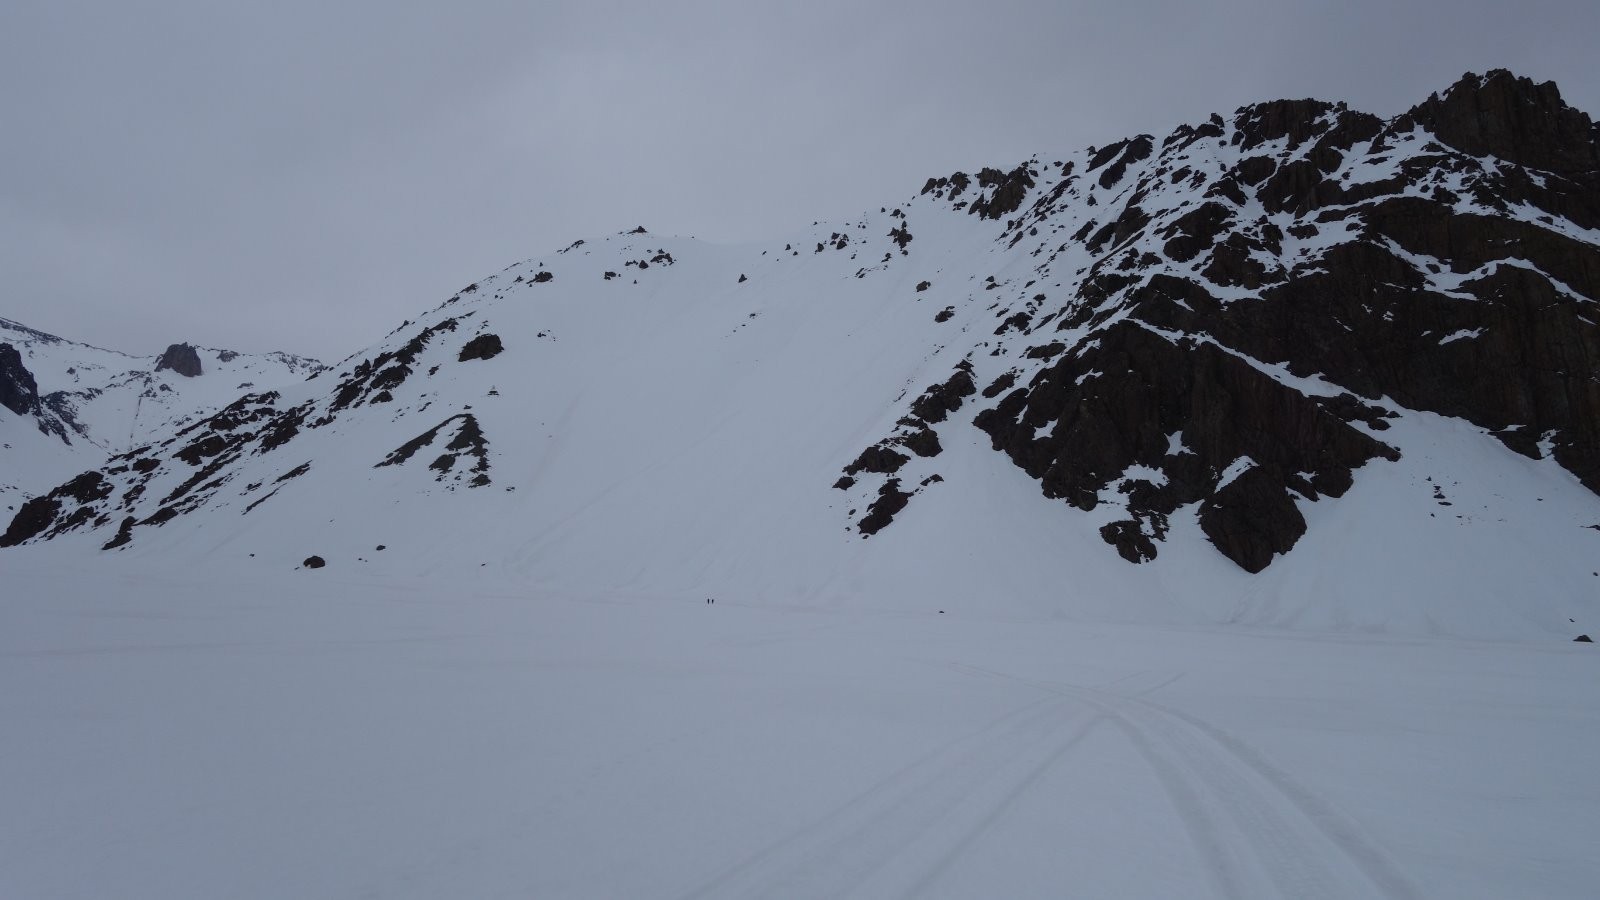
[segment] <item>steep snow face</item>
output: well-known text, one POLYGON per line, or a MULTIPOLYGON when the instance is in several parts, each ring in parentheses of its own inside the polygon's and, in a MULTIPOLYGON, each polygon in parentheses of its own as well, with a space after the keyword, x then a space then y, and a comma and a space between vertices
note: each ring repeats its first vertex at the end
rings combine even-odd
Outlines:
MULTIPOLYGON (((333 568, 462 575, 488 568, 551 589, 915 608, 961 606, 1088 618, 1529 635, 1565 632, 1591 608, 1600 538, 1600 397, 1593 374, 1600 366, 1600 192, 1593 173, 1556 173, 1442 144, 1469 96, 1548 92, 1498 72, 1390 122, 1311 100, 1265 104, 1179 130, 1001 170, 934 178, 910 201, 767 243, 724 247, 637 231, 583 241, 476 282, 373 347, 304 382, 250 395, 21 507, 0 543, 52 541, 44 553, 101 548, 177 559, 223 557, 282 567, 317 553, 333 568)), ((1561 107, 1561 140, 1594 142, 1561 107)))
POLYGON ((21 408, 0 408, 0 499, 11 505, 83 470, 99 466, 107 454, 120 452, 171 434, 174 430, 250 391, 305 377, 323 368, 317 361, 284 353, 249 354, 178 344, 159 356, 137 357, 68 340, 0 318, 0 344, 12 347, 19 363, 36 385, 36 401, 21 408), (198 373, 187 375, 162 363, 163 357, 175 351, 197 364, 198 373))

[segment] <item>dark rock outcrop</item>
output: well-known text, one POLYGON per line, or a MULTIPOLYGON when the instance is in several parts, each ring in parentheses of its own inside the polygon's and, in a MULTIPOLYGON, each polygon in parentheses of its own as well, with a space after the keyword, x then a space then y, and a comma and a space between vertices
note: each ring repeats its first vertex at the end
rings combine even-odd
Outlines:
POLYGON ((199 353, 193 345, 183 343, 170 345, 158 360, 155 368, 157 372, 169 370, 185 377, 197 377, 204 373, 199 353))
POLYGON ((1260 572, 1268 566, 1275 555, 1289 552, 1306 531, 1306 522, 1285 485, 1284 475, 1257 466, 1249 469, 1206 499, 1200 509, 1200 524, 1208 539, 1226 556, 1248 572, 1260 572))
POLYGON ((983 169, 978 176, 979 186, 989 192, 972 202, 967 212, 988 219, 1001 219, 1015 212, 1025 200, 1028 191, 1035 183, 1033 174, 1024 163, 1008 172, 990 168, 983 169))
POLYGON ((10 343, 0 343, 0 405, 18 415, 36 415, 40 408, 40 399, 35 378, 23 363, 20 352, 10 343))
POLYGON ((35 497, 22 504, 4 534, 0 536, 0 547, 15 546, 36 537, 69 531, 94 521, 101 511, 96 504, 112 493, 114 485, 101 471, 90 471, 81 474, 43 496, 35 497))
MULTIPOLYGON (((929 386, 910 405, 909 413, 897 421, 894 433, 863 451, 853 462, 845 467, 843 476, 832 485, 835 489, 849 490, 868 475, 894 476, 912 461, 912 457, 895 448, 902 448, 922 459, 931 459, 942 454, 944 450, 935 427, 963 405, 965 399, 976 392, 971 361, 961 360, 945 382, 929 386)), ((885 477, 879 485, 879 492, 857 529, 865 536, 874 534, 886 527, 920 490, 943 480, 942 476, 934 474, 921 481, 916 489, 908 492, 901 489, 899 477, 885 477)))
POLYGON ((1214 344, 1185 337, 1172 339, 1132 321, 1109 328, 1088 351, 1065 355, 973 420, 998 449, 1040 482, 1045 494, 1089 511, 1100 505, 1102 492, 1115 488, 1127 498, 1128 524, 1102 533, 1126 558, 1153 559, 1156 547, 1134 535, 1165 536, 1168 516, 1180 506, 1202 500, 1201 524, 1221 552, 1249 571, 1259 571, 1273 556, 1293 546, 1305 529, 1290 494, 1309 500, 1342 495, 1351 483, 1351 471, 1374 458, 1398 458, 1398 454, 1303 395, 1214 344), (1228 484, 1221 482, 1230 467, 1249 466, 1228 484))
POLYGON ((896 515, 906 507, 912 495, 901 489, 900 479, 889 479, 880 487, 878 497, 871 505, 866 514, 858 523, 858 530, 865 537, 875 534, 890 523, 896 515))
POLYGON ((907 455, 880 444, 868 448, 843 470, 846 476, 854 476, 864 472, 870 473, 891 474, 899 470, 909 459, 907 455))
POLYGON ((439 335, 457 330, 460 321, 455 318, 448 318, 419 332, 399 348, 382 352, 357 364, 354 369, 342 376, 335 398, 329 408, 330 415, 350 406, 356 406, 384 391, 391 391, 407 380, 413 373, 412 364, 420 353, 439 335))
POLYGON ((1503 70, 1493 70, 1484 75, 1467 74, 1441 96, 1435 95, 1411 110, 1401 122, 1415 122, 1448 145, 1473 156, 1489 156, 1568 177, 1585 177, 1591 181, 1600 176, 1600 131, 1588 115, 1565 104, 1554 82, 1537 83, 1503 70))
POLYGON ((1101 188, 1110 188, 1119 183, 1130 165, 1148 158, 1153 150, 1153 138, 1149 135, 1140 135, 1139 137, 1122 142, 1103 149, 1091 159, 1087 171, 1092 172, 1105 165, 1097 182, 1101 188))
POLYGON ((504 349, 501 340, 497 334, 487 333, 476 336, 464 345, 458 357, 458 361, 481 360, 491 359, 501 353, 504 349))
POLYGON ((912 414, 927 423, 937 424, 944 421, 947 415, 961 409, 964 399, 976 393, 976 387, 972 378, 970 364, 963 362, 945 383, 930 386, 911 405, 912 414))
POLYGON ((16 546, 45 532, 55 521, 61 510, 61 500, 47 496, 32 498, 22 504, 3 535, 0 535, 0 547, 9 547, 16 546))
POLYGON ((481 487, 492 483, 489 474, 488 443, 476 418, 470 413, 460 413, 447 419, 393 451, 373 468, 401 465, 407 462, 421 449, 432 445, 446 429, 454 425, 454 434, 445 446, 444 451, 429 464, 429 469, 438 473, 434 479, 441 482, 465 480, 468 487, 481 487), (461 456, 467 456, 470 462, 463 470, 457 470, 455 464, 461 456))
MULTIPOLYGON (((1093 336, 1020 349, 1023 365, 996 378, 981 394, 1000 401, 979 412, 975 423, 1051 496, 1088 510, 1108 501, 1126 507, 1129 518, 1105 525, 1101 536, 1131 562, 1154 559, 1175 509, 1193 503, 1203 532, 1229 558, 1254 573, 1294 546, 1307 527, 1300 505, 1345 493, 1361 466, 1397 453, 1371 435, 1389 428, 1390 406, 1434 412, 1475 423, 1526 456, 1549 456, 1600 493, 1600 250, 1576 229, 1600 227, 1600 132, 1585 114, 1564 106, 1555 88, 1498 72, 1464 81, 1391 122, 1319 101, 1277 101, 1240 109, 1229 137, 1244 159, 1212 179, 1198 204, 1161 205, 1161 186, 1204 183, 1175 157, 1199 141, 1226 137, 1220 121, 1175 131, 1139 178, 1139 190, 1119 214, 1083 221, 1072 236, 1096 257, 1063 310, 1036 312, 1060 330, 1093 336), (1319 378, 1334 394, 1296 382, 1319 378), (1253 197, 1266 215, 1246 212, 1253 197)), ((1129 157, 1126 141, 1090 154, 1089 173, 1129 157)), ((1043 194, 1054 204, 1071 186, 1066 178, 1043 194)), ((1040 202, 1033 211, 1042 223, 1055 207, 1040 202)))

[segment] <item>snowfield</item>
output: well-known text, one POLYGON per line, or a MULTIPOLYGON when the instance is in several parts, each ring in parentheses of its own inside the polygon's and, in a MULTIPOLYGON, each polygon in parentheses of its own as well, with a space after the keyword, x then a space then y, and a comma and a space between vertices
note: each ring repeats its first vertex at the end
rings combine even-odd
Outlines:
POLYGON ((855 897, 1591 897, 1600 878, 1600 799, 1592 750, 1600 741, 1600 659, 1589 644, 1292 633, 1240 628, 1083 624, 1056 618, 984 615, 980 596, 963 609, 869 610, 715 597, 541 592, 487 575, 472 581, 361 576, 345 566, 302 572, 197 567, 184 572, 18 552, 5 555, 0 627, 0 896, 20 898, 855 897))

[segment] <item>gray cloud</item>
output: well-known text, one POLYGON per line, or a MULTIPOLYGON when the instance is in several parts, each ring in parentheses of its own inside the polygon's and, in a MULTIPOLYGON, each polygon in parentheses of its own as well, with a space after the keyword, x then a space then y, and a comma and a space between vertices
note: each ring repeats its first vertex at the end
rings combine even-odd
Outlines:
POLYGON ((1096 5, 1041 2, 584 3, 432 5, 397 3, 48 2, 13 0, 0 15, 0 167, 0 314, 75 338, 140 353, 176 340, 340 358, 483 274, 582 237, 634 226, 719 240, 767 237, 909 196, 927 176, 1155 132, 1257 100, 1318 95, 1391 116, 1472 70, 1503 67, 1560 84, 1569 103, 1600 112, 1588 41, 1600 31, 1600 6, 1590 2, 1129 2, 1096 5))

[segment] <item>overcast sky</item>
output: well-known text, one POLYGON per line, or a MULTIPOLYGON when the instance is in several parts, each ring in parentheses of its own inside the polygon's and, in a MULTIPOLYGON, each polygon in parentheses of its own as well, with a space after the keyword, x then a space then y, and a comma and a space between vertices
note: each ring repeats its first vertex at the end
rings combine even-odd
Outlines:
POLYGON ((724 241, 768 237, 909 197, 927 177, 1169 129, 1255 100, 1315 96, 1393 116, 1469 71, 1500 67, 1559 84, 1569 104, 1600 113, 1600 79, 1594 61, 1600 1, 1424 2, 1005 2, 586 2, 226 1, 4 0, 0 28, 0 315, 78 340, 144 354, 181 340, 248 351, 279 349, 337 360, 485 274, 581 238, 635 227, 724 241))

